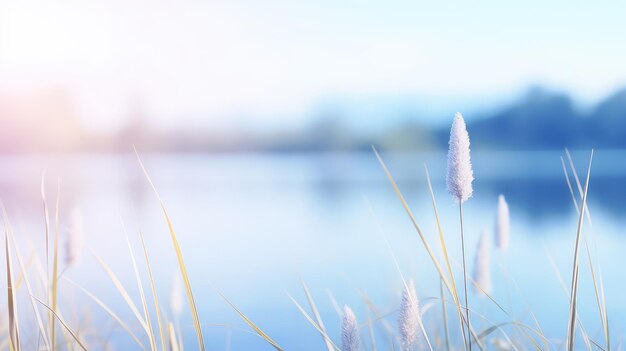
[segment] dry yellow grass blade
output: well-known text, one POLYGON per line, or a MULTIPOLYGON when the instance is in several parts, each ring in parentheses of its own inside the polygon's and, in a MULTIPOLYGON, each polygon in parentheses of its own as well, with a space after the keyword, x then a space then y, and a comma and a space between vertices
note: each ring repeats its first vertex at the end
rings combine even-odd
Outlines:
MULTIPOLYGON (((34 259, 34 252, 29 259, 26 265, 23 262, 21 253, 13 235, 13 230, 7 214, 6 209, 3 204, 0 204, 5 225, 6 233, 12 243, 21 271, 17 284, 15 284, 15 290, 19 289, 20 281, 24 281, 29 295, 33 295, 33 293, 27 273, 27 268, 34 259)), ((43 325, 43 321, 34 299, 31 298, 30 300, 39 330, 45 345, 50 350, 50 344, 43 325)))
MULTIPOLYGON (((439 237, 440 244, 450 279, 451 289, 451 294, 459 315, 459 322, 463 319, 461 306, 451 264, 440 221, 435 197, 428 169, 426 165, 424 165, 425 169, 426 177, 430 195, 439 237)), ((462 322, 460 325, 463 339, 466 340, 465 331, 462 322)), ((445 281, 440 282, 445 284, 445 281)))
MULTIPOLYGON (((141 279, 136 262, 132 248, 127 233, 126 235, 126 239, 130 255, 135 276, 138 287, 139 292, 144 314, 144 319, 146 322, 147 331, 150 343, 151 349, 155 351, 157 350, 156 339, 153 330, 150 316, 146 299, 141 279)), ((124 230, 125 234, 126 232, 125 228, 124 230)))
POLYGON ((168 325, 168 330, 170 350, 173 351, 180 351, 179 348, 179 343, 178 343, 174 326, 171 322, 168 325))
POLYGON ((92 250, 92 253, 97 260, 105 271, 114 285, 133 313, 139 322, 144 331, 149 334, 149 331, 147 325, 135 304, 121 282, 115 274, 101 258, 96 254, 92 250))
POLYGON ((451 350, 450 336, 449 331, 446 304, 444 285, 443 281, 440 278, 440 296, 442 304, 442 312, 444 328, 444 336, 446 348, 447 351, 451 350))
POLYGON ((323 335, 326 340, 328 340, 334 350, 338 351, 342 350, 335 344, 321 327, 315 322, 298 302, 290 295, 288 295, 291 300, 296 306, 303 315, 309 322, 311 324, 323 335))
POLYGON ((120 318, 102 301, 98 298, 92 293, 81 286, 75 282, 66 277, 63 279, 73 285, 84 293, 91 299, 116 321, 120 326, 135 342, 142 350, 146 351, 145 347, 127 324, 120 318))
POLYGON ((54 348, 56 344, 55 320, 54 315, 57 309, 58 291, 58 252, 59 230, 59 216, 60 194, 60 179, 57 184, 57 195, 55 213, 55 226, 53 248, 53 267, 51 279, 50 292, 51 299, 50 318, 50 332, 51 344, 54 348))
POLYGON ((172 224, 163 202, 155 186, 142 162, 136 149, 135 150, 138 162, 146 178, 156 195, 160 203, 161 208, 165 218, 176 255, 179 267, 184 283, 189 306, 191 311, 200 351, 205 351, 205 345, 200 321, 187 271, 180 246, 172 224))
POLYGON ((145 244, 143 235, 140 230, 139 233, 148 271, 153 297, 154 304, 160 336, 161 342, 162 350, 166 350, 166 345, 162 319, 160 306, 156 289, 149 259, 147 251, 145 244))
POLYGON ((52 313, 54 317, 58 320, 65 329, 72 337, 80 347, 82 350, 87 351, 87 349, 77 336, 69 327, 61 317, 53 310, 43 302, 35 297, 33 296, 34 300, 35 299, 52 313))
POLYGON ((283 349, 272 339, 263 331, 257 326, 231 302, 218 290, 216 290, 217 292, 222 298, 226 302, 232 307, 236 312, 257 334, 278 351, 283 351, 283 349))
POLYGON ((328 351, 333 351, 332 341, 328 338, 324 324, 314 301, 303 279, 301 279, 301 283, 303 288, 309 304, 317 323, 320 328, 322 332, 321 334, 323 338, 326 347, 328 351))
POLYGON ((567 333, 566 349, 569 351, 573 351, 574 349, 577 315, 577 297, 578 289, 579 267, 579 254, 583 223, 587 201, 588 188, 593 157, 593 150, 592 150, 589 162, 586 181, 579 215, 577 232, 574 253, 574 257, 570 298, 570 308, 567 333))
MULTIPOLYGON (((44 328, 43 321, 38 308, 36 302, 33 297, 33 291, 29 280, 27 274, 25 266, 22 259, 21 254, 13 236, 11 230, 7 230, 7 235, 9 235, 12 242, 13 246, 20 268, 22 272, 22 276, 28 292, 33 310, 40 334, 45 345, 47 349, 51 349, 49 341, 44 328)), ((9 226, 7 218, 5 216, 5 225, 9 226)))
POLYGON ((8 233, 5 227, 5 243, 6 263, 7 285, 8 316, 9 318, 9 342, 11 350, 20 351, 19 331, 17 317, 17 312, 15 298, 15 293, 13 284, 11 260, 9 246, 8 233))

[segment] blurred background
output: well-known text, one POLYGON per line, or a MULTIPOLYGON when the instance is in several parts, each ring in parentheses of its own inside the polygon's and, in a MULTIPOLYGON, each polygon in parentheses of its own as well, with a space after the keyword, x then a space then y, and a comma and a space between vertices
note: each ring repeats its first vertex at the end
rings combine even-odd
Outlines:
MULTIPOLYGON (((303 277, 317 298, 331 336, 338 336, 338 320, 328 292, 341 304, 349 303, 361 320, 372 313, 362 299, 367 292, 394 325, 401 281, 382 238, 386 234, 406 276, 415 277, 420 297, 437 296, 439 281, 370 148, 379 148, 423 226, 436 237, 423 166, 428 165, 452 248, 457 244, 456 208, 444 189, 447 141, 454 112, 463 112, 470 132, 476 180, 474 198, 467 204, 470 257, 481 230, 492 231, 497 196, 504 193, 511 207, 513 227, 511 251, 495 257, 494 297, 524 296, 525 304, 512 309, 521 316, 532 307, 548 333, 557 337, 565 334, 568 305, 549 260, 567 278, 576 227, 576 214, 559 159, 569 147, 582 178, 591 148, 597 148, 589 196, 595 247, 604 264, 607 300, 617 319, 626 321, 626 304, 618 299, 625 282, 618 266, 626 240, 623 235, 626 192, 626 82, 623 6, 615 3, 525 1, 517 3, 486 1, 468 3, 404 1, 120 1, 0 1, 0 195, 21 239, 41 249, 44 221, 39 184, 43 174, 49 200, 56 197, 59 180, 62 236, 71 226, 70 209, 80 208, 85 241, 132 285, 129 261, 119 256, 125 244, 121 221, 135 241, 142 228, 156 262, 157 282, 166 299, 176 270, 158 202, 143 176, 132 150, 136 146, 174 220, 197 294, 209 344, 216 348, 267 349, 261 340, 240 330, 245 327, 214 293, 208 281, 216 285, 283 346, 309 351, 322 348, 321 339, 284 294, 288 291, 304 302, 298 280, 303 277), (536 292, 538 282, 547 288, 536 292)), ((93 257, 87 251, 81 265, 67 271, 125 315, 131 316, 93 257)), ((582 290, 584 315, 595 330, 593 291, 582 290)), ((108 343, 124 348, 132 341, 113 327, 108 343)), ((96 323, 108 318, 86 298, 80 295, 96 323)), ((190 344, 195 340, 190 320, 186 314, 181 323, 190 344)), ((428 331, 436 332, 441 325, 435 315, 428 331)))

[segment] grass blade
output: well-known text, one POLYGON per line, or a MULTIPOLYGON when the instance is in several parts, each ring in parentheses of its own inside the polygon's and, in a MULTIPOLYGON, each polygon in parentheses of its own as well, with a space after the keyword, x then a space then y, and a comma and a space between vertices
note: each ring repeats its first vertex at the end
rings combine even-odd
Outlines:
POLYGON ((121 282, 115 274, 101 258, 96 254, 92 251, 92 253, 97 260, 103 268, 116 288, 131 310, 141 325, 142 328, 148 333, 149 333, 147 325, 135 304, 121 282))
POLYGON ((15 293, 13 284, 11 260, 9 246, 8 233, 5 227, 5 241, 6 263, 7 285, 8 314, 9 322, 9 340, 11 349, 18 351, 20 350, 19 331, 17 317, 17 310, 15 300, 15 293))
POLYGON ((92 293, 81 286, 75 282, 66 277, 64 279, 68 282, 73 285, 84 293, 99 306, 117 322, 122 328, 137 344, 141 349, 145 351, 146 349, 137 336, 133 332, 127 324, 120 318, 102 301, 98 298, 92 293))
POLYGON ((236 312, 256 333, 278 351, 283 351, 283 349, 273 340, 264 332, 257 326, 242 312, 229 300, 219 291, 217 291, 224 301, 228 303, 236 312))
MULTIPOLYGON (((606 307, 606 301, 604 295, 602 277, 600 276, 599 285, 596 274, 588 241, 587 236, 584 236, 585 245, 593 286, 602 326, 605 340, 607 347, 607 351, 611 349, 609 328, 608 321, 608 313, 606 307)), ((581 212, 580 211, 568 174, 563 158, 561 156, 561 161, 567 184, 577 213, 581 212)), ((572 158, 567 148, 566 151, 572 173, 574 174, 578 189, 581 197, 583 196, 582 190, 572 158)), ((588 207, 585 207, 587 218, 591 226, 591 219, 589 213, 588 207)))
POLYGON ((174 326, 171 322, 168 325, 168 330, 170 350, 173 351, 180 351, 179 347, 179 343, 178 343, 174 326))
MULTIPOLYGON (((11 230, 7 230, 7 235, 10 236, 19 265, 21 269, 24 282, 27 288, 28 293, 31 298, 31 303, 37 324, 42 338, 45 345, 47 349, 51 349, 49 341, 47 336, 45 330, 41 316, 34 299, 32 298, 33 292, 30 282, 26 273, 26 268, 24 264, 18 247, 14 237, 11 230)), ((10 226, 7 217, 3 207, 3 212, 5 216, 5 225, 10 226)))
POLYGON ((87 351, 87 349, 77 336, 69 327, 65 322, 57 313, 44 303, 40 300, 33 296, 34 300, 35 299, 52 313, 53 315, 73 338, 76 342, 81 348, 82 350, 87 351))
MULTIPOLYGON (((566 155, 574 177, 581 200, 583 196, 583 189, 577 173, 574 166, 573 159, 570 153, 568 148, 565 148, 566 155)), ((587 206, 587 204, 584 205, 585 209, 585 214, 591 226, 592 223, 591 220, 591 215, 589 210, 587 206)))
POLYGON ((572 271, 571 291, 570 298, 570 308, 568 324, 566 347, 568 351, 574 351, 575 336, 577 307, 578 277, 579 279, 579 252, 582 233, 582 229, 583 223, 587 200, 588 190, 591 168, 593 157, 593 150, 592 150, 589 162, 586 181, 579 215, 577 232, 574 253, 574 259, 572 271))
MULTIPOLYGON (((459 299, 455 289, 452 289, 451 285, 448 281, 447 277, 436 258, 423 232, 417 222, 408 205, 389 170, 377 151, 375 147, 372 147, 375 154, 390 182, 397 196, 405 210, 418 234, 423 244, 441 279, 446 287, 453 296, 459 317, 459 321, 462 330, 465 321, 459 299)), ((479 348, 484 349, 482 343, 478 340, 477 340, 479 348)))
POLYGON ((57 183, 57 193, 55 213, 55 226, 53 242, 53 265, 52 274, 50 282, 51 283, 50 288, 51 303, 50 314, 50 332, 51 344, 54 348, 56 344, 55 320, 54 315, 57 309, 58 291, 58 255, 59 227, 59 216, 60 194, 60 178, 57 183))
MULTIPOLYGON (((424 164, 426 177, 428 187, 431 198, 431 202, 433 209, 434 214, 438 232, 439 240, 446 265, 447 270, 450 278, 451 289, 451 293, 456 306, 457 306, 457 311, 460 315, 460 321, 463 317, 458 292, 454 278, 452 267, 444 237, 442 228, 441 223, 439 217, 437 205, 433 190, 429 172, 428 167, 424 164)), ((460 326, 461 328, 462 336, 465 341, 466 338, 465 333, 462 322, 460 326)), ((442 297, 443 300, 443 294, 442 297)))
POLYGON ((184 282, 189 305, 191 311, 200 351, 205 351, 204 340, 200 321, 187 271, 180 246, 172 224, 163 202, 158 193, 155 186, 142 162, 136 149, 134 149, 140 166, 146 178, 156 195, 160 203, 161 208, 165 218, 176 255, 180 271, 184 282))
POLYGON ((323 321, 321 317, 313 299, 304 281, 301 278, 301 283, 303 288, 309 304, 317 323, 323 333, 321 333, 325 344, 328 351, 333 351, 332 341, 328 338, 323 321))
POLYGON ((147 251, 145 244, 143 235, 140 230, 139 234, 144 254, 148 271, 153 297, 157 319, 160 335, 162 350, 165 350, 166 347, 164 331, 163 327, 163 323, 161 314, 160 305, 158 301, 158 297, 155 285, 151 267, 147 251))
MULTIPOLYGON (((126 233, 126 239, 130 255, 135 276, 138 287, 144 313, 144 319, 146 322, 146 327, 148 335, 150 341, 151 349, 155 351, 157 350, 156 342, 153 330, 146 299, 141 279, 136 262, 130 241, 126 233)), ((125 227, 123 232, 127 233, 126 232, 125 227)))
POLYGON ((326 333, 310 316, 298 302, 290 295, 288 295, 291 300, 296 306, 306 319, 324 336, 326 340, 328 340, 334 350, 338 351, 342 351, 341 350, 330 338, 326 333))

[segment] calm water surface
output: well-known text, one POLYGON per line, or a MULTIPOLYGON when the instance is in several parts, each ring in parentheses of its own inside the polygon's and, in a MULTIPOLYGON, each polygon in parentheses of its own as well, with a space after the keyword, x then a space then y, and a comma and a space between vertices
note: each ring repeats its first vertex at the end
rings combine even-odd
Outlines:
MULTIPOLYGON (((322 350, 321 337, 289 299, 290 294, 303 305, 307 304, 299 279, 306 281, 320 309, 330 335, 339 343, 339 320, 333 303, 350 305, 361 322, 374 315, 363 300, 367 295, 385 318, 373 328, 381 343, 386 342, 385 323, 395 328, 402 280, 384 240, 385 236, 404 276, 413 278, 424 306, 431 306, 424 316, 429 333, 441 333, 438 277, 416 233, 373 154, 200 155, 143 155, 143 160, 169 212, 182 247, 195 294, 209 350, 271 350, 265 343, 253 334, 215 292, 217 288, 287 350, 322 350)), ((128 233, 148 290, 148 283, 138 233, 143 232, 164 311, 171 316, 168 306, 176 262, 158 199, 147 183, 134 155, 80 155, 66 156, 0 158, 0 192, 24 255, 34 250, 43 258, 44 220, 40 194, 41 174, 46 169, 46 195, 53 208, 58 180, 61 186, 59 228, 62 241, 70 225, 69 212, 76 206, 82 214, 85 247, 79 265, 66 270, 63 275, 96 294, 131 324, 134 317, 92 254, 100 255, 120 278, 139 306, 140 302, 124 232, 128 233)), ((492 251, 494 298, 516 318, 531 324, 531 310, 546 334, 558 340, 566 331, 568 299, 550 260, 569 285, 577 217, 563 174, 559 152, 474 152, 475 195, 464 207, 470 272, 478 236, 484 230, 492 232, 498 193, 506 194, 511 209, 512 225, 510 249, 505 253, 492 251)), ((626 151, 596 151, 589 198, 592 225, 585 225, 591 250, 602 270, 614 337, 622 336, 626 313, 624 262, 626 195, 626 151)), ((437 254, 436 227, 425 180, 424 163, 429 167, 445 235, 460 273, 458 209, 444 190, 446 154, 436 152, 415 154, 382 154, 437 254)), ((63 279, 60 307, 69 323, 88 331, 94 324, 116 350, 133 347, 131 339, 79 290, 63 279)), ((587 265, 581 270, 581 318, 592 336, 601 329, 587 265)), ((489 320, 473 319, 479 329, 510 319, 486 300, 471 293, 472 308, 489 320)), ((194 349, 195 337, 189 313, 178 316, 188 349, 194 349)), ((584 177, 588 153, 573 153, 580 177, 584 177)), ((21 310, 30 312, 30 306, 22 295, 21 310)), ((94 344, 102 342, 86 332, 86 337, 94 344)), ((24 321, 25 328, 33 323, 24 321)))

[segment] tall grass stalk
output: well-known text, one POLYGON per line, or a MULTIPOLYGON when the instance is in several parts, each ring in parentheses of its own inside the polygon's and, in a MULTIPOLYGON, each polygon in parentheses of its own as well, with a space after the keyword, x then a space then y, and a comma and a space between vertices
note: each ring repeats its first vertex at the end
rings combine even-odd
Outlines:
POLYGON ((113 284, 120 294, 126 303, 144 331, 149 338, 150 332, 147 323, 144 319, 136 305, 119 279, 115 274, 103 260, 96 254, 92 250, 92 253, 101 266, 108 276, 113 284))
POLYGON ((173 351, 180 351, 179 343, 177 340, 175 329, 173 323, 170 322, 168 325, 168 330, 170 350, 173 351))
MULTIPOLYGON (((608 312, 606 305, 606 299, 604 293, 604 286, 601 271, 602 270, 598 269, 598 277, 596 277, 596 271, 594 267, 592 256, 589 247, 587 236, 584 236, 585 246, 593 285, 600 318, 607 351, 611 351, 611 345, 609 329, 608 312)), ((569 177, 569 173, 565 165, 563 158, 561 156, 561 162, 566 180, 576 212, 580 214, 580 209, 569 177)), ((569 162, 570 167, 575 179, 579 194, 582 200, 583 194, 582 189, 571 155, 567 149, 565 149, 569 162)), ((585 212, 590 225, 591 225, 591 217, 587 206, 585 212)))
MULTIPOLYGON (((40 304, 50 311, 50 312, 56 320, 58 320, 61 325, 71 336, 73 339, 79 346, 83 351, 87 351, 87 348, 77 335, 67 324, 61 317, 61 316, 50 307, 48 306, 43 302, 35 297, 34 297, 40 304)), ((56 347, 53 347, 53 350, 56 350, 56 347)), ((71 347, 68 343, 68 348, 71 347)))
POLYGON ((450 337, 448 325, 448 319, 447 314, 445 294, 443 282, 441 279, 439 279, 440 283, 440 296, 441 300, 442 312, 444 328, 444 338, 445 342, 446 350, 449 351, 451 350, 450 337))
MULTIPOLYGON (((332 349, 337 351, 341 351, 341 348, 336 345, 332 340, 320 326, 306 311, 291 295, 287 295, 290 299, 298 309, 300 312, 318 332, 329 342, 332 347, 332 349)), ((256 327, 254 327, 256 331, 256 327)))
POLYGON ((16 301, 15 300, 15 291, 13 283, 11 259, 9 245, 9 235, 7 230, 5 227, 5 243, 6 265, 7 291, 7 297, 9 332, 9 345, 11 350, 20 351, 20 343, 18 322, 16 301))
POLYGON ((309 304, 317 323, 320 328, 322 332, 321 334, 327 350, 329 351, 333 351, 332 343, 326 332, 325 326, 322 319, 314 300, 310 293, 308 288, 303 279, 301 277, 301 283, 309 304))
MULTIPOLYGON (((373 151, 385 173, 410 220, 417 233, 433 264, 448 291, 452 294, 459 317, 459 323, 460 323, 463 335, 465 335, 464 326, 468 324, 462 312, 463 308, 461 305, 456 289, 453 289, 447 278, 445 273, 438 262, 430 245, 426 239, 424 232, 423 232, 400 190, 391 173, 374 146, 372 146, 373 151)), ((472 334, 478 345, 481 350, 484 348, 480 341, 470 326, 469 330, 469 334, 472 334)), ((463 342, 464 347, 467 347, 466 342, 463 342)))
POLYGON ((571 284, 569 318, 568 323, 566 347, 567 351, 573 351, 574 349, 576 329, 577 311, 578 280, 579 276, 579 252, 581 240, 583 222, 587 201, 588 188, 589 184, 591 168, 593 157, 593 150, 592 150, 589 161, 586 179, 578 221, 578 226, 574 251, 574 259, 572 271, 572 277, 571 284))
POLYGON ((116 313, 101 300, 96 296, 92 293, 72 280, 64 276, 64 280, 79 289, 107 313, 132 339, 143 351, 146 351, 146 348, 127 323, 122 320, 116 313))
POLYGON ((153 298, 154 307, 157 319, 162 350, 165 350, 166 346, 166 338, 163 324, 163 320, 157 292, 154 279, 150 262, 143 235, 140 230, 139 234, 148 272, 153 298))
MULTIPOLYGON (((465 330, 465 326, 463 322, 463 313, 460 304, 460 300, 453 273, 452 266, 444 237, 435 197, 429 172, 428 167, 424 165, 427 183, 430 195, 438 233, 439 240, 449 276, 451 287, 451 294, 455 303, 459 317, 460 328, 464 342, 464 347, 468 347, 465 342, 466 338, 465 330)), ((447 320, 447 316, 445 316, 445 300, 443 292, 442 295, 442 302, 444 305, 444 320, 447 320)), ((440 278, 440 283, 444 284, 446 281, 440 278)), ((449 335, 446 335, 446 338, 449 339, 449 335)), ((449 340, 447 341, 449 345, 449 340)))
MULTIPOLYGON (((463 203, 471 197, 473 192, 472 183, 474 179, 470 155, 470 141, 465 122, 462 115, 457 112, 454 118, 450 133, 446 182, 448 190, 459 206, 459 215, 462 257, 464 284, 465 304, 468 333, 471 333, 471 324, 470 319, 467 283, 467 272, 465 252, 465 238, 463 224, 463 203)), ((467 342, 470 351, 472 347, 471 336, 468 335, 467 342)))
MULTIPOLYGON (((263 339, 275 349, 278 351, 283 351, 283 349, 267 334, 253 322, 238 308, 219 291, 217 291, 218 293, 226 303, 230 305, 233 310, 239 315, 241 319, 245 321, 256 333, 259 336, 263 339)), ((300 311, 304 311, 299 305, 297 306, 302 310, 300 311)), ((316 324, 310 320, 315 327, 316 324)), ((292 299, 294 302, 296 301, 292 299)))
POLYGON ((57 192, 55 212, 55 221, 53 251, 53 265, 50 290, 51 301, 50 312, 50 335, 52 348, 56 349, 55 315, 57 311, 58 291, 58 272, 59 250, 59 222, 60 200, 60 179, 58 179, 57 186, 57 192))
POLYGON ((50 341, 46 333, 42 318, 39 311, 38 305, 35 300, 33 290, 31 286, 30 281, 27 274, 26 267, 23 262, 22 257, 14 237, 7 218, 6 213, 3 208, 4 216, 5 226, 7 226, 7 234, 10 238, 9 239, 13 244, 14 251, 17 258, 18 263, 22 272, 23 280, 27 288, 28 293, 30 298, 31 304, 39 330, 42 339, 44 344, 47 349, 51 349, 50 341))
POLYGON ((136 262, 134 254, 128 235, 124 226, 123 226, 126 238, 128 248, 137 285, 143 309, 144 317, 146 324, 146 328, 150 343, 151 349, 155 351, 157 350, 156 340, 153 329, 146 298, 138 268, 136 262))
POLYGON ((20 287, 20 281, 23 280, 27 288, 30 298, 31 303, 40 334, 46 347, 50 350, 50 343, 43 324, 43 319, 42 319, 36 302, 33 297, 33 292, 27 272, 27 267, 35 256, 34 255, 30 257, 26 265, 23 263, 22 256, 14 236, 12 226, 10 222, 4 205, 0 204, 2 211, 2 216, 5 227, 5 232, 8 237, 9 242, 13 242, 13 248, 21 271, 21 275, 18 279, 15 290, 20 287))

